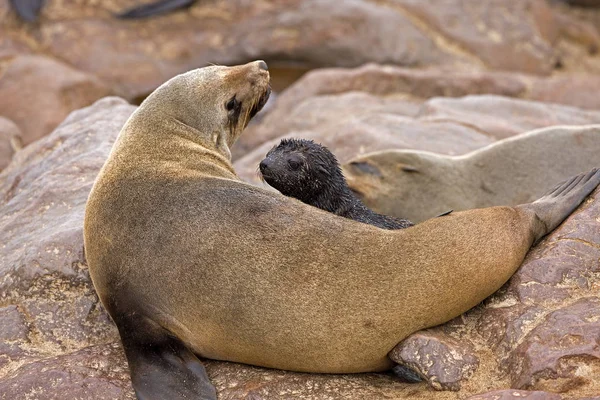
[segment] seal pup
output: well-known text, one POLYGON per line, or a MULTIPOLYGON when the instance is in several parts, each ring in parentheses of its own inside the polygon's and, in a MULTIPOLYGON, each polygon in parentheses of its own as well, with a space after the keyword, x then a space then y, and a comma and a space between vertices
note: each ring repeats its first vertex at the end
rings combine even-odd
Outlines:
POLYGON ((326 147, 306 139, 282 139, 279 144, 274 146, 260 163, 259 168, 261 178, 284 195, 295 198, 305 203, 346 218, 376 226, 385 229, 400 229, 414 226, 410 221, 378 214, 367 208, 363 204, 349 188, 336 158, 326 147))
POLYGON ((544 193, 556 182, 600 165, 600 125, 582 126, 557 126, 536 130, 506 139, 461 156, 447 156, 424 151, 404 150, 391 150, 371 153, 353 159, 341 167, 349 185, 366 206, 382 214, 406 218, 416 223, 431 218, 448 209, 462 210, 500 205, 515 205, 533 201, 544 193))
POLYGON ((388 370, 393 365, 387 353, 410 333, 448 321, 466 311, 500 288, 521 264, 530 247, 564 220, 600 182, 599 170, 574 177, 535 202, 513 207, 496 207, 453 213, 443 218, 435 218, 406 229, 385 230, 329 213, 289 197, 242 182, 233 171, 229 150, 254 114, 264 105, 269 92, 269 75, 266 63, 259 61, 236 67, 211 66, 176 76, 155 90, 132 115, 123 128, 89 195, 84 218, 84 240, 90 275, 99 297, 117 326, 129 365, 133 386, 139 399, 216 399, 216 395, 198 356, 286 370, 323 373, 349 373, 388 370))

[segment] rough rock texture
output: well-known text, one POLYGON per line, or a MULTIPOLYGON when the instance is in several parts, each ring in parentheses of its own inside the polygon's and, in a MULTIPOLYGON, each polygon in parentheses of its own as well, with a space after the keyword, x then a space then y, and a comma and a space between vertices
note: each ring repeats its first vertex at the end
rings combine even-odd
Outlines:
MULTIPOLYGON (((597 102, 599 60, 600 36, 593 20, 561 4, 550 4, 546 0, 486 1, 445 0, 434 7, 420 0, 353 0, 339 3, 324 0, 248 1, 199 1, 189 8, 160 17, 134 21, 119 20, 113 15, 140 3, 140 0, 98 0, 94 1, 56 0, 46 2, 37 24, 25 24, 9 8, 9 0, 0 0, 0 71, 15 57, 31 54, 47 57, 86 81, 97 79, 108 87, 111 92, 137 102, 170 77, 187 70, 212 63, 237 64, 260 58, 264 59, 272 66, 273 83, 277 92, 308 70, 318 67, 354 67, 371 62, 421 69, 443 68, 432 73, 442 76, 458 69, 469 75, 474 71, 507 71, 508 87, 522 87, 514 96, 548 97, 554 101, 597 102), (565 77, 562 94, 557 94, 559 81, 565 77), (558 76, 540 80, 532 76, 546 76, 552 73, 558 76), (578 91, 590 92, 587 96, 573 95, 578 91), (572 78, 578 82, 566 84, 572 78)), ((62 119, 57 116, 48 124, 44 121, 13 119, 23 130, 29 144, 30 128, 34 138, 47 134, 62 119)), ((61 95, 62 87, 40 82, 35 107, 53 104, 61 95)), ((89 90, 85 101, 67 106, 62 115, 106 95, 89 90)), ((28 77, 18 74, 9 80, 18 87, 28 86, 28 77)), ((9 78, 0 74, 0 99, 13 98, 1 87, 9 78)), ((32 100, 27 95, 25 99, 16 101, 16 109, 32 100)), ((482 92, 472 84, 467 94, 482 92)), ((0 115, 7 115, 0 103, 0 115)), ((429 72, 417 70, 416 75, 429 72)))
MULTIPOLYGON (((107 98, 86 109, 73 113, 53 133, 18 152, 9 166, 0 175, 0 399, 33 398, 42 400, 70 398, 101 399, 134 399, 116 330, 98 301, 90 282, 83 254, 81 233, 85 201, 93 180, 108 154, 121 126, 135 108, 118 99, 107 98)), ((207 360, 207 369, 219 392, 220 399, 272 399, 287 398, 310 399, 375 398, 406 399, 462 399, 470 395, 509 388, 566 391, 571 399, 600 393, 597 381, 598 354, 595 343, 598 326, 598 264, 600 241, 597 216, 600 210, 600 202, 592 198, 572 217, 530 254, 525 264, 503 291, 470 312, 426 334, 435 335, 444 343, 470 342, 480 363, 468 380, 459 382, 460 392, 435 392, 424 383, 412 385, 398 382, 389 374, 317 375, 286 372, 207 360)))
POLYGON ((434 7, 420 0, 350 1, 339 4, 321 0, 270 2, 248 2, 240 0, 225 2, 198 2, 189 9, 158 18, 132 22, 115 19, 112 15, 140 2, 132 0, 84 2, 68 1, 51 1, 43 9, 39 25, 33 28, 21 23, 8 8, 8 0, 1 0, 0 13, 8 20, 0 33, 7 38, 0 46, 1 54, 44 51, 108 82, 121 94, 130 98, 145 94, 174 74, 211 62, 226 64, 237 63, 254 58, 263 58, 276 64, 291 63, 296 67, 337 66, 352 67, 368 62, 388 63, 407 66, 466 65, 547 75, 560 64, 560 68, 598 71, 598 64, 589 53, 600 44, 597 32, 589 23, 556 11, 543 0, 524 0, 517 2, 493 0, 482 3, 459 0, 446 1, 434 7))
MULTIPOLYGON (((262 144, 282 136, 296 134, 318 136, 324 140, 331 136, 345 135, 344 140, 361 140, 350 136, 348 125, 356 119, 363 119, 367 115, 395 114, 400 116, 424 118, 431 115, 430 125, 432 130, 442 129, 454 131, 458 128, 449 129, 443 123, 456 118, 460 125, 460 131, 468 135, 480 134, 478 128, 483 128, 483 134, 502 137, 532 129, 559 123, 579 123, 583 119, 590 123, 594 121, 585 116, 569 115, 569 111, 559 111, 561 106, 539 105, 531 103, 503 101, 499 104, 490 100, 481 106, 478 96, 462 103, 454 103, 452 99, 442 99, 421 109, 417 107, 431 97, 458 97, 477 94, 497 95, 570 105, 592 110, 600 108, 600 101, 597 93, 600 88, 600 75, 543 78, 499 72, 420 70, 370 64, 359 68, 351 69, 336 68, 316 70, 308 73, 279 96, 271 111, 264 118, 261 124, 249 127, 247 132, 233 148, 233 158, 237 160, 262 144), (473 106, 482 108, 473 111, 473 106), (478 118, 478 113, 485 114, 478 118), (452 109, 459 106, 461 110, 452 109), (470 122, 475 117, 475 123, 470 122)), ((390 122, 392 126, 409 125, 398 130, 412 129, 410 123, 402 120, 390 122)), ((453 146, 453 139, 445 141, 445 146, 453 146)), ((380 148, 384 148, 389 142, 384 140, 380 148)), ((428 150, 436 150, 443 146, 439 145, 428 150)), ((369 149, 374 150, 375 143, 369 149)))
POLYGON ((526 391, 520 390, 508 389, 504 390, 494 391, 469 397, 465 400, 513 400, 517 399, 540 400, 561 400, 562 398, 560 395, 537 391, 526 391))
POLYGON ((0 117, 0 171, 4 169, 9 163, 16 151, 22 147, 21 131, 15 123, 8 119, 0 117))
POLYGON ((21 128, 23 145, 27 145, 50 132, 73 110, 89 105, 98 99, 110 94, 110 89, 92 75, 77 70, 61 62, 42 56, 24 55, 12 59, 5 65, 0 64, 0 114, 14 121, 21 128))
POLYGON ((409 367, 427 380, 430 385, 438 390, 459 390, 461 381, 468 379, 478 367, 479 360, 472 345, 468 342, 460 342, 446 335, 441 335, 435 331, 426 330, 415 333, 403 341, 390 352, 389 357, 394 361, 409 367))
POLYGON ((115 342, 116 330, 101 307, 90 281, 83 253, 82 223, 85 203, 92 184, 110 149, 117 133, 134 108, 121 99, 109 98, 92 107, 72 114, 54 133, 18 152, 11 163, 0 175, 0 399, 20 399, 27 394, 36 399, 92 398, 126 399, 118 393, 131 388, 121 354, 109 356, 105 344, 115 342), (113 365, 113 360, 119 360, 120 364, 113 365))

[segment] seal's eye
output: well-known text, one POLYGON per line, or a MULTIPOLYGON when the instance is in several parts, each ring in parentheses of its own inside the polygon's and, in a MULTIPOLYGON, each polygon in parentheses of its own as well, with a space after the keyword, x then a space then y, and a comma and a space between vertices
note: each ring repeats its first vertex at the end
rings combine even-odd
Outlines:
POLYGON ((229 100, 226 104, 226 109, 229 111, 231 111, 235 109, 238 103, 234 95, 234 97, 229 100))
POLYGON ((293 170, 297 170, 300 168, 301 164, 299 161, 291 159, 292 160, 288 160, 288 164, 291 169, 293 170))

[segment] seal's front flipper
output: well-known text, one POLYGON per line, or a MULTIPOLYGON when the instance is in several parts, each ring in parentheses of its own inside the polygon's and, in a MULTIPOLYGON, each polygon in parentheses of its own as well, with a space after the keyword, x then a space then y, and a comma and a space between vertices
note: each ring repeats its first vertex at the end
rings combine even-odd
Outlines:
POLYGON ((534 212, 540 222, 536 233, 535 244, 544 236, 553 230, 577 208, 581 203, 600 183, 600 169, 596 168, 588 172, 573 177, 561 183, 555 187, 545 195, 533 203, 517 206, 525 211, 534 212))
POLYGON ((116 321, 129 365, 134 390, 139 400, 181 400, 185 399, 204 400, 216 400, 216 390, 210 382, 204 367, 200 361, 182 342, 152 320, 139 315, 123 316, 120 321, 116 321))

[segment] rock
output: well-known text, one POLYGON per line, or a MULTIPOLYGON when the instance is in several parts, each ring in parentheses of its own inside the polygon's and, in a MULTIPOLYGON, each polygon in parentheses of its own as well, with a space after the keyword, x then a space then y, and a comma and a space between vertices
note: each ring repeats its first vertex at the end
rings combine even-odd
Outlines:
POLYGON ((438 332, 428 330, 424 330, 410 336, 399 344, 390 352, 389 357, 396 362, 409 367, 427 380, 428 384, 438 390, 460 390, 461 382, 469 378, 477 368, 479 364, 479 360, 475 354, 475 348, 468 342, 462 343, 447 335, 443 335, 438 332))
MULTIPOLYGON (((262 144, 286 135, 295 134, 300 130, 319 131, 324 123, 342 122, 363 114, 372 114, 374 106, 369 103, 399 104, 393 113, 414 118, 418 111, 418 105, 433 97, 459 97, 478 94, 496 95, 572 105, 586 109, 600 109, 600 102, 597 93, 600 88, 600 77, 592 75, 576 76, 560 76, 545 78, 526 75, 499 72, 431 70, 417 70, 371 64, 359 68, 351 69, 336 68, 316 70, 306 74, 279 96, 271 111, 265 115, 261 124, 249 127, 246 133, 232 149, 233 159, 237 160, 262 144), (343 103, 346 110, 338 110, 337 103, 343 103), (349 107, 351 98, 357 103, 349 107), (364 103, 365 109, 359 107, 364 103)), ((550 125, 557 122, 568 123, 568 111, 560 112, 555 121, 552 113, 560 109, 547 105, 536 105, 524 106, 528 103, 493 100, 500 97, 491 97, 481 111, 476 107, 480 97, 472 97, 470 101, 455 104, 462 108, 462 103, 473 111, 464 116, 471 118, 480 111, 487 115, 495 115, 496 128, 509 128, 509 132, 500 132, 500 137, 550 125), (530 122, 527 116, 531 111, 535 115, 530 122), (524 107, 516 113, 515 107, 524 107)), ((461 121, 463 128, 473 129, 467 121, 461 121)), ((440 100, 443 104, 453 104, 452 99, 440 100)), ((499 134, 498 129, 488 133, 499 134)))
MULTIPOLYGON (((12 290, 34 290, 33 282, 48 276, 88 281, 80 266, 84 263, 83 252, 82 223, 87 196, 99 169, 103 164, 119 130, 135 108, 118 98, 107 98, 94 106, 71 114, 51 136, 26 147, 15 155, 12 162, 0 175, 0 237, 2 261, 0 265, 0 294, 9 296, 12 290), (103 126, 105 134, 98 133, 98 124, 103 126)), ((48 282, 40 282, 44 287, 48 282)))
POLYGON ((107 98, 86 109, 71 114, 53 134, 33 143, 16 153, 11 164, 0 174, 0 327, 0 399, 18 399, 29 393, 36 393, 38 399, 87 398, 121 398, 118 392, 129 380, 109 382, 115 371, 104 357, 94 349, 76 353, 88 347, 117 341, 117 331, 102 308, 91 284, 84 259, 82 229, 85 203, 93 182, 124 122, 135 108, 120 99, 107 98))
MULTIPOLYGON (((523 388, 533 387, 540 389, 555 392, 565 392, 571 389, 592 384, 600 372, 600 350, 597 345, 598 335, 600 331, 600 297, 586 297, 578 300, 555 311, 549 313, 543 311, 536 315, 537 319, 542 319, 538 325, 527 334, 525 341, 516 347, 510 355, 508 368, 513 386, 523 388)), ((596 268, 593 272, 600 273, 600 268, 596 268)))
MULTIPOLYGON (((338 4, 322 0, 258 3, 239 0, 227 2, 197 2, 189 8, 158 17, 132 21, 121 20, 113 16, 134 5, 114 1, 74 2, 51 1, 46 4, 36 25, 22 23, 5 0, 0 2, 0 14, 6 22, 0 28, 0 60, 11 74, 0 80, 0 101, 0 113, 14 120, 22 130, 25 145, 49 132, 71 111, 110 93, 138 102, 159 85, 176 74, 211 63, 234 65, 262 57, 271 65, 275 90, 280 90, 307 70, 319 67, 355 67, 370 62, 424 69, 436 68, 437 77, 449 88, 464 85, 466 80, 459 77, 456 85, 448 75, 493 75, 486 84, 476 88, 477 76, 462 95, 481 93, 491 84, 493 93, 517 89, 515 96, 543 96, 573 102, 580 106, 597 102, 600 63, 594 55, 600 47, 600 37, 593 23, 564 7, 549 6, 544 0, 524 0, 512 3, 493 0, 480 4, 454 0, 432 7, 415 0, 372 2, 356 0, 338 4), (578 84, 561 94, 546 83, 566 78, 578 80, 578 84), (37 66, 20 60, 27 56, 44 58, 47 62, 37 66), (560 69, 562 76, 540 79, 518 74, 548 75, 560 69), (43 110, 44 118, 30 118, 29 103, 35 110, 43 110), (516 71, 505 77, 485 70, 516 71), (33 81, 28 75, 29 68, 36 70, 33 81), (21 101, 13 95, 18 92, 25 98, 21 101)), ((274 136, 238 148, 236 158, 274 136)), ((417 76, 432 73, 424 70, 410 70, 417 76)))
MULTIPOLYGON (((457 211, 499 205, 516 205, 535 200, 556 184, 569 177, 600 165, 600 125, 585 125, 580 127, 570 126, 556 126, 534 131, 503 140, 459 157, 455 157, 409 150, 389 150, 355 158, 342 168, 350 187, 367 206, 380 213, 405 218, 417 222, 434 217, 449 210, 457 211)), ((525 113, 524 124, 534 122, 535 117, 529 118, 525 113)), ((494 127, 494 119, 490 118, 491 122, 483 123, 494 127)))
POLYGON ((10 162, 14 153, 22 147, 21 132, 17 125, 10 120, 0 117, 0 171, 2 171, 10 162))
POLYGON ((469 397, 465 400, 512 400, 517 399, 540 400, 560 400, 563 398, 557 394, 553 394, 545 392, 537 391, 528 391, 509 389, 494 391, 469 397))
MULTIPOLYGON (((120 95, 133 98, 147 94, 159 84, 177 73, 212 62, 222 64, 234 64, 263 57, 274 66, 292 64, 297 68, 332 66, 354 67, 369 62, 387 63, 413 67, 442 65, 453 67, 470 65, 479 68, 489 68, 548 75, 554 68, 557 59, 569 59, 561 53, 560 40, 571 38, 564 33, 564 18, 557 17, 557 12, 541 0, 526 0, 508 4, 500 0, 489 1, 483 4, 452 0, 434 7, 412 0, 373 2, 355 1, 339 4, 318 0, 263 4, 239 1, 228 2, 198 2, 188 9, 172 13, 161 17, 135 21, 118 20, 112 15, 125 10, 131 4, 103 1, 92 3, 50 1, 42 11, 39 27, 33 29, 22 23, 10 12, 6 1, 0 3, 0 13, 6 15, 9 20, 0 36, 23 38, 22 42, 35 51, 41 46, 45 52, 105 81, 120 95)), ((589 24, 582 20, 576 20, 579 25, 589 24)))
POLYGON ((424 104, 418 115, 420 120, 430 122, 450 121, 473 128, 497 139, 502 139, 540 128, 558 125, 586 125, 600 123, 600 112, 595 110, 584 110, 574 107, 523 100, 491 95, 482 95, 478 96, 467 96, 459 98, 452 98, 440 97, 431 99, 424 104))
POLYGON ((580 209, 530 252, 517 274, 511 279, 502 296, 505 306, 493 317, 497 323, 486 326, 483 317, 479 329, 488 338, 494 336, 502 339, 495 345, 500 349, 499 356, 507 362, 506 368, 510 373, 512 385, 517 388, 566 392, 579 392, 588 396, 600 394, 600 382, 595 378, 600 370, 600 354, 598 350, 597 341, 600 330, 599 319, 600 301, 598 297, 600 265, 598 265, 600 237, 597 217, 600 211, 599 194, 598 189, 580 209), (511 337, 507 335, 511 331, 516 333, 511 337))
POLYGON ((88 105, 100 98, 110 94, 110 90, 95 77, 77 70, 61 62, 42 56, 25 55, 14 58, 3 68, 3 72, 0 76, 0 114, 11 119, 18 125, 22 133, 22 139, 23 145, 27 145, 52 131, 71 111, 88 105))
POLYGON ((78 399, 111 400, 136 400, 130 381, 129 372, 122 350, 118 344, 91 346, 69 354, 46 358, 42 360, 29 363, 24 365, 0 380, 0 399, 20 399, 29 398, 49 400, 78 399))

